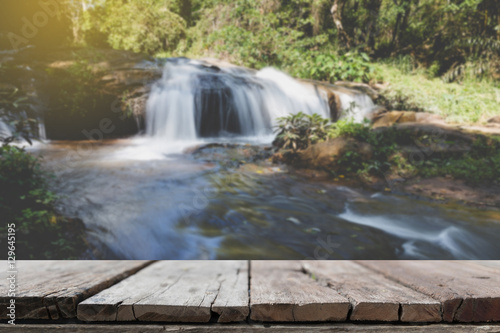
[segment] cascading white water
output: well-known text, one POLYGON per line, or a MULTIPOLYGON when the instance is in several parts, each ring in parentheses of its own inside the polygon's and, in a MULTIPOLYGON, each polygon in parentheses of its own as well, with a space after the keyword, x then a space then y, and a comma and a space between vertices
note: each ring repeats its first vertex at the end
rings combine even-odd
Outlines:
MULTIPOLYGON (((241 136, 250 137, 262 137, 271 135, 277 118, 300 112, 311 115, 316 113, 326 118, 331 118, 327 93, 313 85, 301 83, 284 73, 272 68, 266 68, 256 73, 239 67, 217 68, 205 63, 182 58, 183 59, 170 59, 165 66, 162 79, 153 87, 147 106, 146 132, 150 136, 171 141, 180 140, 193 140, 204 138, 241 136)), ((360 122, 367 110, 373 108, 373 103, 369 97, 361 93, 345 94, 340 93, 343 109, 351 108, 351 102, 355 102, 356 106, 353 110, 354 118, 360 122)))
POLYGON ((10 130, 9 126, 0 119, 0 140, 10 137, 12 134, 11 130, 10 130))
MULTIPOLYGON (((0 141, 7 138, 12 137, 14 132, 12 128, 0 118, 0 141)), ((38 135, 37 139, 41 141, 45 141, 46 139, 46 134, 44 122, 42 118, 38 118, 38 135)), ((19 138, 18 138, 16 139, 23 140, 19 138)), ((25 116, 26 118, 26 115, 22 115, 25 116)))
POLYGON ((368 95, 358 92, 349 94, 341 92, 337 92, 341 102, 341 106, 344 111, 343 118, 352 118, 353 121, 359 123, 363 121, 367 116, 376 106, 368 95))

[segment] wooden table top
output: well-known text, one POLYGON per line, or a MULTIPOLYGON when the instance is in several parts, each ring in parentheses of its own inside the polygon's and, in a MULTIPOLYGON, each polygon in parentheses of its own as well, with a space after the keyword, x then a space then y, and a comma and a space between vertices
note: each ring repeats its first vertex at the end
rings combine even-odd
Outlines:
MULTIPOLYGON (((454 324, 467 323, 487 323, 500 321, 500 262, 440 261, 157 261, 18 261, 17 265, 16 320, 37 320, 37 324, 72 320, 76 324, 114 322, 118 325, 134 323, 225 323, 256 325, 267 323, 428 323, 454 324)), ((5 320, 10 299, 8 295, 8 275, 7 270, 0 272, 0 317, 5 320)))

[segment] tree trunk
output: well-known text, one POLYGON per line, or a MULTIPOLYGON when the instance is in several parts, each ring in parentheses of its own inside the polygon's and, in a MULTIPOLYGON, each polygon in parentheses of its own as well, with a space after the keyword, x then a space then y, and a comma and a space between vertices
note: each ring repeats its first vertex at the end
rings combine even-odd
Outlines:
POLYGON ((408 22, 412 7, 413 2, 415 2, 418 8, 419 0, 413 1, 415 0, 401 0, 398 5, 397 0, 394 0, 394 4, 399 7, 403 8, 404 12, 398 11, 395 28, 394 28, 392 40, 391 45, 392 52, 399 48, 399 44, 401 39, 401 34, 406 30, 408 26, 408 22))
POLYGON ((181 18, 182 16, 185 20, 188 26, 192 25, 191 24, 192 14, 191 16, 192 10, 192 4, 191 0, 182 0, 182 4, 180 10, 181 18))
MULTIPOLYGON (((391 52, 394 52, 397 47, 398 41, 399 31, 399 27, 401 23, 402 16, 401 12, 398 11, 396 22, 393 32, 391 44, 391 52)), ((394 0, 394 4, 399 7, 402 4, 398 4, 396 0, 394 0)), ((405 0, 401 0, 403 1, 405 0)))
POLYGON ((382 2, 382 0, 367 0, 367 8, 369 12, 369 18, 366 27, 367 41, 367 45, 370 50, 374 50, 375 46, 375 38, 377 30, 377 21, 379 14, 382 2))
POLYGON ((313 0, 311 6, 311 14, 314 20, 312 31, 313 36, 316 36, 320 34, 322 30, 323 22, 323 15, 324 5, 322 1, 320 0, 313 0))
POLYGON ((340 40, 347 48, 350 48, 350 39, 346 32, 345 31, 342 24, 341 11, 339 8, 339 0, 335 0, 333 5, 331 8, 330 12, 332 16, 333 21, 337 29, 340 40))

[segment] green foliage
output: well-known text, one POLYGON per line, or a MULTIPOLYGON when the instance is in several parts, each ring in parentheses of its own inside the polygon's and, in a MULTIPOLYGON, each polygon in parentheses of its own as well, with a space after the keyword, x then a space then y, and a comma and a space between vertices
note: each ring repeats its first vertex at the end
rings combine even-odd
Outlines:
POLYGON ((331 124, 329 120, 323 118, 317 114, 309 115, 299 112, 299 113, 277 119, 277 127, 278 133, 273 144, 282 148, 288 149, 292 149, 294 152, 298 150, 307 148, 309 145, 323 141, 327 138, 331 124))
POLYGON ((304 72, 299 73, 300 77, 332 82, 339 81, 369 82, 373 78, 374 68, 370 61, 369 56, 365 53, 355 53, 349 52, 343 55, 331 54, 321 54, 316 56, 314 55, 310 58, 304 61, 300 67, 304 72))
POLYGON ((0 120, 7 122, 14 131, 13 136, 9 138, 2 138, 7 141, 11 141, 17 138, 23 138, 29 142, 32 137, 38 137, 38 120, 33 117, 35 116, 28 97, 21 89, 16 86, 9 83, 3 83, 1 80, 8 77, 18 75, 16 68, 0 63, 0 120))
POLYGON ((391 65, 383 64, 377 64, 374 70, 389 84, 380 94, 384 97, 376 102, 386 107, 390 110, 426 111, 441 115, 449 122, 471 123, 485 121, 496 115, 500 101, 500 86, 492 82, 472 79, 465 79, 460 83, 446 83, 439 78, 428 77, 425 72, 417 70, 407 74, 391 65))
MULTIPOLYGON (((83 32, 88 34, 87 42, 97 42, 105 36, 109 45, 116 49, 128 50, 153 54, 157 52, 173 50, 185 35, 186 23, 182 17, 170 10, 175 3, 171 1, 139 0, 130 1, 116 0, 108 0, 101 5, 96 6, 84 16, 83 32)), ((178 10, 180 4, 176 4, 178 10)))
POLYGON ((482 137, 480 137, 475 140, 471 151, 460 156, 454 156, 443 159, 441 158, 434 158, 420 162, 417 166, 421 175, 426 176, 450 176, 457 179, 462 179, 472 183, 483 183, 500 182, 500 142, 482 137))
POLYGON ((235 63, 259 69, 263 67, 272 65, 283 69, 294 75, 303 72, 306 66, 303 62, 305 54, 329 54, 334 52, 331 36, 325 30, 313 35, 314 17, 311 11, 311 1, 295 0, 285 2, 277 1, 266 1, 258 2, 250 0, 238 0, 236 1, 206 1, 200 2, 196 23, 188 32, 188 42, 179 51, 187 55, 200 55, 221 57, 235 63))
POLYGON ((339 121, 333 125, 329 135, 330 139, 341 137, 354 139, 360 142, 369 144, 372 149, 372 158, 368 161, 363 159, 359 153, 355 151, 347 151, 343 156, 339 156, 336 162, 339 172, 343 174, 359 174, 365 176, 372 174, 379 175, 385 172, 392 167, 394 163, 402 163, 401 159, 392 159, 398 147, 397 143, 402 141, 406 134, 403 132, 392 129, 384 131, 375 131, 370 127, 368 122, 362 123, 356 123, 349 119, 339 121))
MULTIPOLYGON (((54 94, 55 105, 66 113, 73 115, 77 115, 85 116, 89 110, 94 109, 100 97, 102 97, 101 88, 98 75, 90 65, 88 60, 82 58, 75 54, 77 60, 73 62, 71 66, 64 70, 60 69, 46 68, 51 85, 50 93, 54 94)), ((50 110, 53 112, 58 110, 50 110)))
POLYGON ((28 153, 22 148, 4 144, 0 149, 0 214, 4 223, 0 226, 0 234, 6 234, 8 223, 16 223, 16 255, 24 259, 41 259, 72 258, 78 254, 77 247, 82 247, 83 239, 79 238, 73 243, 67 239, 66 228, 74 228, 73 232, 78 233, 74 223, 57 215, 53 207, 56 197, 47 187, 46 180, 49 176, 41 171, 38 158, 28 153))
POLYGON ((346 151, 341 155, 336 157, 332 168, 334 175, 345 175, 358 176, 364 179, 368 179, 372 176, 380 177, 385 174, 397 174, 401 177, 409 177, 422 176, 426 177, 441 176, 450 176, 457 179, 463 179, 472 183, 481 183, 495 181, 500 182, 500 140, 479 135, 475 140, 469 152, 459 156, 452 154, 435 154, 421 161, 411 162, 407 157, 406 146, 420 146, 426 142, 441 145, 448 143, 439 141, 434 142, 425 135, 421 137, 395 127, 380 129, 372 129, 368 123, 355 123, 349 119, 343 119, 333 124, 317 115, 308 116, 301 113, 280 119, 279 128, 280 130, 274 144, 284 149, 291 148, 293 153, 306 148, 310 145, 319 142, 339 138, 352 139, 361 144, 368 144, 370 148, 370 159, 355 149, 346 151))
POLYGON ((456 63, 443 75, 443 79, 447 82, 460 81, 467 79, 486 79, 500 76, 500 41, 494 38, 475 37, 454 43, 469 50, 464 62, 460 62, 456 63))
POLYGON ((380 173, 386 171, 391 165, 390 157, 396 151, 397 143, 405 134, 395 130, 383 131, 373 131, 367 123, 355 123, 349 119, 344 119, 332 124, 329 120, 315 114, 311 116, 301 113, 278 119, 278 133, 274 145, 286 149, 291 149, 294 153, 298 150, 307 149, 311 144, 341 137, 354 139, 360 142, 368 143, 373 149, 373 158, 369 161, 365 161, 361 155, 355 151, 347 151, 342 156, 338 156, 336 160, 336 170, 342 174, 371 173, 380 173))

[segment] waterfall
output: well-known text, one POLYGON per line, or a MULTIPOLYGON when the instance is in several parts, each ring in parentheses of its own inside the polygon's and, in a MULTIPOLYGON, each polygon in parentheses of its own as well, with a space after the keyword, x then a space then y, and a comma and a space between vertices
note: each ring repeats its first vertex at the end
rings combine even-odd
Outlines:
POLYGON ((356 91, 347 93, 343 92, 337 92, 341 102, 341 106, 344 111, 343 118, 352 118, 354 122, 362 122, 367 115, 376 107, 371 98, 367 95, 360 92, 356 91))
POLYGON ((0 140, 2 140, 11 136, 12 134, 12 133, 8 125, 2 121, 1 117, 0 120, 0 140))
MULTIPOLYGON (((0 141, 7 138, 11 137, 14 133, 12 128, 0 118, 0 141)), ((38 120, 38 129, 37 127, 38 136, 36 137, 38 140, 45 141, 46 139, 46 134, 44 122, 42 117, 39 117, 38 120)), ((27 115, 23 114, 20 116, 27 117, 25 116, 27 115)), ((23 140, 25 139, 20 139, 23 140)))
MULTIPOLYGON (((194 140, 202 138, 229 137, 241 136, 248 137, 262 137, 272 135, 277 118, 300 112, 310 115, 316 113, 326 118, 331 118, 327 93, 314 85, 300 82, 284 73, 272 68, 266 68, 259 71, 253 71, 238 67, 216 67, 204 62, 180 58, 173 58, 168 60, 164 68, 163 77, 153 88, 147 104, 146 123, 146 133, 150 136, 171 141, 180 140, 194 140)), ((353 110, 357 121, 361 121, 367 110, 373 108, 373 103, 369 97, 356 91, 351 94, 339 93, 343 109, 348 109, 354 101, 356 105, 353 110)))

